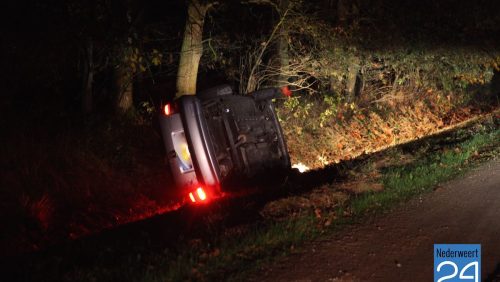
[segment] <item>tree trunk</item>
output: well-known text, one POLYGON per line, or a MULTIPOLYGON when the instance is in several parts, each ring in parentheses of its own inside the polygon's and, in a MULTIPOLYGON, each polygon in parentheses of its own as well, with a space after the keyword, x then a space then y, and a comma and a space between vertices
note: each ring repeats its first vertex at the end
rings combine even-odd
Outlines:
MULTIPOLYGON (((289 78, 288 74, 288 70, 290 62, 289 51, 287 26, 286 28, 283 23, 280 27, 280 35, 278 41, 278 54, 280 62, 280 75, 278 79, 277 86, 279 87, 287 84, 289 78)), ((289 7, 289 0, 280 0, 280 16, 281 18, 289 7)))
POLYGON ((346 85, 346 99, 348 103, 350 103, 354 102, 357 95, 359 95, 361 79, 360 78, 360 61, 358 57, 354 56, 350 61, 349 65, 348 70, 346 85))
POLYGON ((91 113, 93 109, 93 85, 94 73, 93 50, 93 44, 92 39, 88 39, 85 48, 83 52, 83 70, 82 75, 83 73, 82 82, 82 112, 86 115, 91 113))
MULTIPOLYGON (((122 46, 117 46, 119 51, 118 55, 120 60, 118 66, 114 71, 114 84, 115 95, 114 108, 116 113, 124 114, 134 109, 133 101, 135 93, 134 92, 134 83, 135 77, 133 76, 141 73, 139 65, 136 64, 137 71, 133 69, 126 57, 127 49, 128 48, 132 48, 132 45, 120 45, 122 46)), ((129 0, 123 1, 123 8, 125 8, 128 27, 128 34, 134 34, 137 25, 139 25, 142 21, 144 13, 144 9, 138 10, 136 5, 140 2, 129 0)))
POLYGON ((338 0, 337 3, 337 15, 338 23, 341 25, 345 25, 349 22, 356 24, 357 24, 359 20, 360 8, 361 3, 357 0, 338 0))
POLYGON ((115 111, 122 114, 130 111, 133 107, 133 79, 131 71, 128 66, 122 63, 115 69, 114 76, 116 96, 115 105, 115 111))
POLYGON ((188 12, 181 51, 176 85, 177 89, 176 97, 179 97, 183 95, 196 95, 196 85, 198 69, 203 50, 202 40, 204 20, 207 11, 210 5, 208 4, 203 4, 198 0, 189 0, 188 12))
POLYGON ((346 24, 349 12, 349 3, 347 3, 351 0, 338 0, 337 5, 337 15, 338 23, 342 25, 346 24))

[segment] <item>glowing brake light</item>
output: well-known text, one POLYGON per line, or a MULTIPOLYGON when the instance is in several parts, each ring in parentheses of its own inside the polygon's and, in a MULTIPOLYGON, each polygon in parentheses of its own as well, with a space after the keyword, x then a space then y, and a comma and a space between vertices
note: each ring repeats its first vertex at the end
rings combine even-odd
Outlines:
POLYGON ((170 104, 166 104, 164 107, 164 113, 167 117, 168 116, 172 114, 172 109, 170 104))
POLYGON ((200 186, 196 191, 197 194, 199 199, 202 201, 204 201, 206 199, 206 195, 204 191, 200 186))
POLYGON ((205 201, 207 198, 207 196, 203 188, 202 187, 198 187, 195 191, 189 193, 189 197, 192 203, 196 203, 197 200, 201 201, 205 201))
POLYGON ((189 193, 189 197, 190 199, 193 203, 196 202, 195 198, 193 194, 194 193, 189 193))

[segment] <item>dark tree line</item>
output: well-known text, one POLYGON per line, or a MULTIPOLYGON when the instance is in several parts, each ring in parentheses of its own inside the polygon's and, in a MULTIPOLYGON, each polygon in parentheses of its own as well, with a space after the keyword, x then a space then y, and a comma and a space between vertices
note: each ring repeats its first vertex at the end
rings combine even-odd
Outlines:
MULTIPOLYGON (((369 26, 376 30, 386 30, 391 44, 397 44, 397 36, 410 36, 414 30, 430 29, 440 36, 480 34, 495 30, 498 17, 494 12, 496 6, 494 1, 398 1, 398 6, 387 0, 317 0, 313 1, 291 0, 248 0, 230 1, 198 0, 175 1, 101 0, 75 1, 35 1, 8 4, 4 38, 4 60, 8 66, 4 76, 12 99, 3 99, 8 104, 34 92, 51 93, 37 99, 72 105, 79 108, 81 113, 88 114, 101 109, 121 114, 130 111, 139 100, 157 100, 158 97, 140 97, 145 84, 156 85, 169 81, 168 95, 195 94, 198 86, 217 76, 234 81, 243 93, 263 86, 289 84, 300 90, 318 86, 315 72, 297 63, 298 59, 309 56, 303 49, 313 50, 321 44, 305 23, 307 19, 318 19, 348 31, 360 26, 369 26)), ((360 57, 352 56, 345 72, 344 92, 348 100, 353 100, 359 87, 360 57)))

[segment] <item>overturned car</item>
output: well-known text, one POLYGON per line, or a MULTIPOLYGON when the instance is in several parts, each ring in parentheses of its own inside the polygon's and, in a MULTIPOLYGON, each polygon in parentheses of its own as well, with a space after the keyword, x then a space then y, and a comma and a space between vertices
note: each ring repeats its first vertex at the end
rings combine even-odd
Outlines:
POLYGON ((190 201, 195 203, 204 202, 220 195, 224 192, 244 189, 248 184, 272 180, 284 175, 290 170, 290 159, 282 131, 274 107, 272 100, 291 94, 288 88, 272 88, 260 90, 244 95, 236 94, 229 85, 222 85, 199 93, 195 96, 183 96, 170 103, 163 106, 163 112, 160 117, 160 126, 170 168, 174 182, 183 195, 187 196, 190 201))

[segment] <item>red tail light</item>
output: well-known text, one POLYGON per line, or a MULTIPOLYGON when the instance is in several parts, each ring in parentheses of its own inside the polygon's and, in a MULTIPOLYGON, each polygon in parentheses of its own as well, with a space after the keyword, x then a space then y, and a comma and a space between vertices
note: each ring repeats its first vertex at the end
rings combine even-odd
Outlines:
POLYGON ((166 104, 164 107, 164 113, 167 117, 168 116, 172 114, 172 108, 171 104, 166 104))
POLYGON ((206 193, 204 191, 200 186, 196 191, 198 198, 202 201, 206 200, 207 196, 206 198, 206 193))
POLYGON ((190 199, 193 203, 196 202, 195 198, 193 194, 194 193, 189 193, 189 197, 190 199))
POLYGON ((207 195, 205 191, 202 187, 198 187, 197 189, 192 192, 189 193, 189 199, 190 199, 192 203, 196 203, 197 201, 202 202, 207 200, 208 199, 207 195))
POLYGON ((292 95, 292 91, 287 87, 289 86, 285 86, 281 88, 281 91, 283 95, 287 97, 291 97, 292 95))

